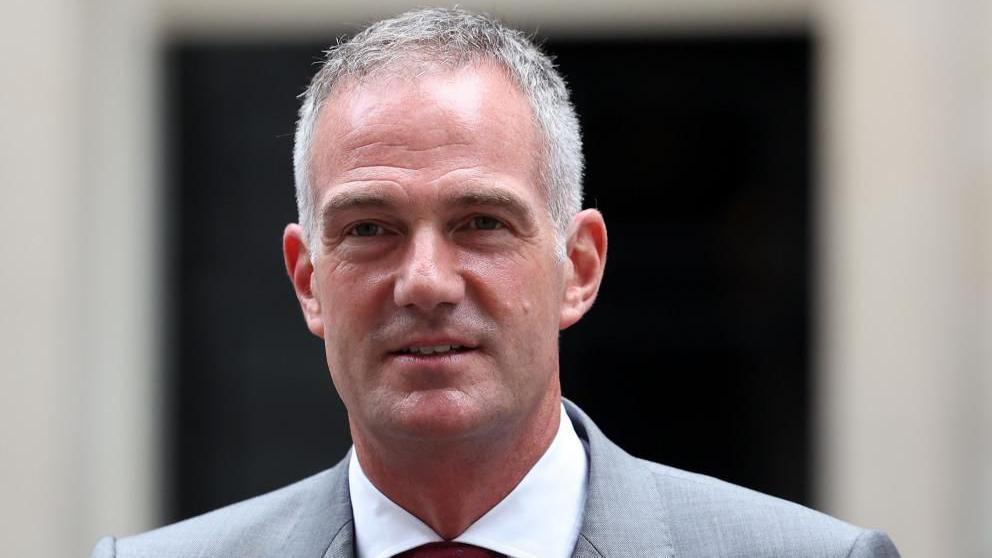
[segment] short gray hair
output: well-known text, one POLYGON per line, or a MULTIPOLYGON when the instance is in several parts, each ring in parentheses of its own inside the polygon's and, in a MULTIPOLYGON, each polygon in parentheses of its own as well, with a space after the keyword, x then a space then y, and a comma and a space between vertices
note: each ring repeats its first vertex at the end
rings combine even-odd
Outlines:
POLYGON ((459 9, 427 8, 412 11, 373 24, 350 39, 330 48, 322 65, 303 94, 294 144, 294 171, 299 218, 308 246, 320 237, 316 218, 316 197, 310 181, 311 147, 319 111, 336 85, 348 78, 363 78, 379 72, 397 69, 410 62, 458 68, 481 61, 493 63, 504 69, 529 101, 541 139, 540 184, 547 201, 549 215, 557 233, 558 256, 564 256, 564 244, 572 217, 582 209, 582 179, 584 162, 579 126, 566 84, 549 57, 521 32, 507 28, 493 18, 459 9))

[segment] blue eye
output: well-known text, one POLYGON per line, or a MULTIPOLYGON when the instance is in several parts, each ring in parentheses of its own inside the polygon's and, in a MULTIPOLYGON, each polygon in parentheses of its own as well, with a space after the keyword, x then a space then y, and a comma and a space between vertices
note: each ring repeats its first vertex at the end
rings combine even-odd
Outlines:
POLYGON ((384 229, 378 224, 370 222, 364 222, 356 225, 348 231, 348 236, 369 237, 376 236, 384 234, 384 229))
POLYGON ((503 227, 502 222, 495 218, 487 216, 475 216, 469 222, 469 228, 476 230, 496 230, 503 227))

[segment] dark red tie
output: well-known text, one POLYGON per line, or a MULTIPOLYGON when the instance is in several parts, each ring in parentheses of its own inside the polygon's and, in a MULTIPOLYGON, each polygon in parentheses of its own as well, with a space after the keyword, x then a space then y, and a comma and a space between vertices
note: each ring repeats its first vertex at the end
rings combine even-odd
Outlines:
POLYGON ((487 549, 462 543, 448 542, 436 542, 426 544, 406 551, 395 556, 395 558, 501 558, 503 555, 487 549))

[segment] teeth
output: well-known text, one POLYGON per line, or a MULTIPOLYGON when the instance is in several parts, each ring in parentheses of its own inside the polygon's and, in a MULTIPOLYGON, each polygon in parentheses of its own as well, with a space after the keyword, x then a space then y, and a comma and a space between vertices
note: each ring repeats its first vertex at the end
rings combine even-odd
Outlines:
POLYGON ((406 352, 416 354, 428 355, 438 353, 444 353, 462 348, 458 345, 437 345, 439 346, 415 347, 410 347, 404 350, 406 352))

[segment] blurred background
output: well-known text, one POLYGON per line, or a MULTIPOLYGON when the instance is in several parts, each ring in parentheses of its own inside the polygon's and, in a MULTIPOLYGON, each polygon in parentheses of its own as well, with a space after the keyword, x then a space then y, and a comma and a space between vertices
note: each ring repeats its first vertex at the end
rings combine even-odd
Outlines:
MULTIPOLYGON (((770 0, 517 2, 461 2, 537 35, 571 84, 587 147, 586 204, 604 211, 612 238, 603 294, 588 318, 562 335, 563 388, 613 439, 636 455, 716 476, 826 511, 850 522, 888 531, 906 556, 992 556, 992 172, 992 1, 986 0, 770 0)), ((290 152, 297 100, 324 48, 368 22, 413 7, 401 2, 226 0, 45 0, 10 3, 0 26, 0 365, 0 545, 9 556, 85 556, 100 535, 133 533, 270 490, 335 464, 350 444, 342 406, 330 386, 320 342, 307 333, 282 266, 279 235, 294 216, 290 152)))

